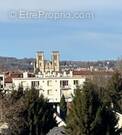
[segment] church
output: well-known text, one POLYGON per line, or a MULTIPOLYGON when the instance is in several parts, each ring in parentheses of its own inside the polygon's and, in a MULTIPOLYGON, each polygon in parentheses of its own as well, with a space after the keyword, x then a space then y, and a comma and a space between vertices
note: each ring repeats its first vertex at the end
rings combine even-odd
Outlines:
POLYGON ((34 64, 34 69, 35 73, 36 73, 40 72, 41 74, 51 72, 49 73, 55 72, 59 72, 60 70, 60 56, 58 51, 53 51, 52 53, 51 60, 46 60, 44 54, 44 53, 42 50, 41 52, 37 52, 36 57, 35 66, 34 64))

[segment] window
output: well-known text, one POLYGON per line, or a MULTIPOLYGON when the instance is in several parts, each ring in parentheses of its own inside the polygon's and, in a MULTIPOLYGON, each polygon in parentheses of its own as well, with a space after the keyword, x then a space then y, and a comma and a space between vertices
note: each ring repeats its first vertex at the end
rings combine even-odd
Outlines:
POLYGON ((0 81, 4 80, 3 79, 3 77, 0 77, 0 81))
POLYGON ((42 56, 38 56, 39 60, 42 60, 42 56))
POLYGON ((65 81, 60 81, 60 86, 63 87, 68 86, 68 80, 63 80, 65 81))
POLYGON ((51 86, 52 80, 48 80, 47 82, 47 86, 51 86))
POLYGON ((78 85, 78 80, 74 80, 74 85, 78 85))
POLYGON ((47 90, 47 94, 50 95, 52 95, 52 90, 50 89, 51 90, 47 90))
POLYGON ((38 88, 39 86, 39 81, 32 81, 31 85, 34 89, 35 87, 38 88))
POLYGON ((3 85, 0 84, 0 88, 3 88, 3 85))

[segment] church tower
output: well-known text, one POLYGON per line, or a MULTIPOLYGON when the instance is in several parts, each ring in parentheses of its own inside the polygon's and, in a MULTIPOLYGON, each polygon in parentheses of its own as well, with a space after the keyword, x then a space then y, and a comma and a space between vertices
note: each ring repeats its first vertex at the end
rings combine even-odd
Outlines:
POLYGON ((42 50, 41 52, 37 52, 36 57, 36 68, 42 73, 44 73, 45 68, 44 57, 44 52, 42 50))
POLYGON ((51 72, 49 73, 54 72, 59 72, 60 70, 60 56, 58 51, 54 51, 52 52, 51 61, 49 60, 45 60, 44 53, 43 51, 39 51, 41 52, 37 52, 36 57, 36 59, 34 67, 34 72, 36 73, 41 72, 42 74, 44 73, 51 72))
POLYGON ((59 72, 60 70, 60 65, 59 67, 60 63, 60 56, 58 51, 53 51, 52 54, 52 67, 53 71, 55 71, 59 72))

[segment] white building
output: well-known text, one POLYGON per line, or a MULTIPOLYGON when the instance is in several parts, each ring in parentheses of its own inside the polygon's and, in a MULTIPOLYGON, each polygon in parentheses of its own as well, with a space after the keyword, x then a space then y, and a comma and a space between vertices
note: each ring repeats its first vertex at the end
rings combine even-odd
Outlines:
POLYGON ((31 77, 31 78, 27 76, 27 73, 24 73, 23 78, 13 78, 13 85, 15 90, 17 90, 21 85, 23 88, 24 89, 29 89, 34 87, 34 88, 39 90, 40 92, 40 94, 43 94, 48 100, 49 98, 49 102, 55 103, 59 103, 62 95, 64 94, 65 97, 67 101, 71 101, 72 97, 72 94, 74 94, 74 90, 76 89, 76 86, 82 86, 85 80, 85 78, 73 76, 71 71, 68 75, 65 71, 63 74, 54 72, 53 73, 49 74, 51 73, 37 75, 36 77, 31 77))
POLYGON ((0 89, 4 89, 4 79, 5 81, 4 76, 2 73, 0 76, 0 89))

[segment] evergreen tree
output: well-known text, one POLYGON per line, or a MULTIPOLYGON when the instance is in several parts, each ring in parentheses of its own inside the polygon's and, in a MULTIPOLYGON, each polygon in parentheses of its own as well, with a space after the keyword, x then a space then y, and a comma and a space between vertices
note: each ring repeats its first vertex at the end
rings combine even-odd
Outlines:
POLYGON ((92 135, 92 132, 95 126, 94 123, 96 114, 98 109, 100 105, 100 102, 98 97, 94 90, 94 86, 95 87, 91 82, 87 81, 86 81, 83 87, 83 89, 77 89, 75 92, 75 96, 73 98, 72 106, 68 117, 67 124, 67 132, 72 135, 92 135))
POLYGON ((65 120, 67 113, 67 103, 66 103, 64 95, 62 95, 60 103, 60 115, 63 120, 65 120))
POLYGON ((27 113, 27 124, 28 122, 27 126, 29 130, 29 135, 44 135, 51 129, 56 126, 57 126, 55 119, 53 116, 54 111, 53 110, 53 106, 50 104, 49 104, 47 99, 44 99, 43 95, 40 96, 40 98, 38 93, 37 96, 33 97, 33 91, 33 90, 29 92, 32 92, 31 94, 29 93, 29 98, 26 99, 29 99, 27 104, 28 108, 27 113))
POLYGON ((49 130, 56 126, 57 126, 55 118, 53 116, 54 110, 53 112, 53 107, 49 104, 47 99, 46 99, 42 96, 43 95, 39 96, 39 91, 34 89, 30 89, 32 90, 25 91, 24 96, 17 101, 16 103, 11 106, 9 112, 10 112, 7 118, 8 118, 8 124, 10 129, 11 135, 46 135, 46 132, 47 134, 49 130), (19 108, 18 106, 19 104, 19 108))
POLYGON ((93 130, 92 135, 99 135, 97 134, 104 135, 120 135, 121 131, 121 129, 118 129, 117 124, 118 126, 118 118, 116 117, 116 113, 110 108, 109 108, 104 105, 102 107, 98 109, 98 111, 96 115, 96 118, 93 124, 94 125, 94 129, 93 130))
POLYGON ((116 117, 114 112, 110 108, 103 104, 96 91, 97 87, 89 81, 86 81, 82 89, 78 89, 75 91, 75 95, 73 98, 73 100, 70 112, 68 116, 67 123, 66 132, 70 135, 99 135, 97 134, 104 135, 119 135, 119 132, 116 127, 115 127, 118 121, 116 117))
POLYGON ((113 104, 113 108, 115 112, 116 111, 122 114, 122 76, 119 72, 115 72, 112 77, 109 81, 108 84, 107 89, 108 95, 107 93, 108 97, 108 100, 110 104, 113 104))

